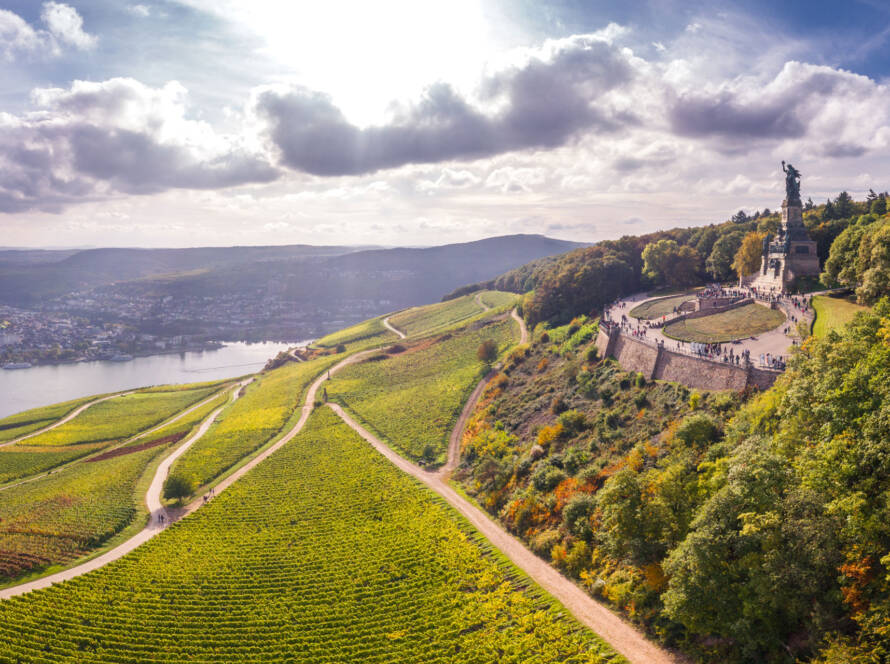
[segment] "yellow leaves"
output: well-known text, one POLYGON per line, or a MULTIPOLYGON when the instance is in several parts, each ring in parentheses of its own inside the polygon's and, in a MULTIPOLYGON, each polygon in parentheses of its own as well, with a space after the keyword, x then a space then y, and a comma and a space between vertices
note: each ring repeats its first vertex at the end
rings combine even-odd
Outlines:
POLYGON ((551 442, 559 437, 563 431, 563 427, 561 423, 554 423, 556 424, 542 427, 539 431, 537 440, 538 444, 545 448, 549 446, 551 442))

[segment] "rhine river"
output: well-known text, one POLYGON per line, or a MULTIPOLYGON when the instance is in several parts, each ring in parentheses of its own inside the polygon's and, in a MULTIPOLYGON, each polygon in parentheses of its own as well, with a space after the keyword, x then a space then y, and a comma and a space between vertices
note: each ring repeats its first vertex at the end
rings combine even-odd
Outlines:
POLYGON ((29 409, 93 394, 106 393, 152 385, 200 382, 239 376, 257 371, 272 357, 282 350, 298 344, 264 342, 260 343, 230 343, 220 349, 140 357, 124 362, 97 361, 68 364, 36 366, 28 369, 12 370, 0 370, 0 417, 29 409))

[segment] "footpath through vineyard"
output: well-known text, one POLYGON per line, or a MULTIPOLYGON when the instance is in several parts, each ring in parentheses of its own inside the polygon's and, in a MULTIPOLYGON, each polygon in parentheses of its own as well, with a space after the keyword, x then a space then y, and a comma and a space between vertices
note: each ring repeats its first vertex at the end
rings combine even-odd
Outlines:
POLYGON ((35 431, 28 433, 11 440, 1 443, 0 447, 10 446, 30 438, 36 437, 47 432, 57 428, 67 423, 92 406, 105 401, 112 399, 129 395, 134 391, 126 391, 117 393, 90 401, 78 407, 62 418, 52 424, 35 431))
MULTIPOLYGON (((436 472, 429 472, 410 462, 395 452, 354 420, 337 403, 326 403, 337 415, 399 469, 417 479, 438 494, 457 510, 498 549, 538 584, 563 604, 577 620, 592 630, 632 664, 675 664, 681 660, 652 642, 626 621, 598 602, 545 561, 534 554, 485 513, 454 490, 447 482, 448 475, 458 464, 462 431, 491 374, 488 375, 474 389, 451 435, 449 442, 448 463, 436 472)), ((329 375, 333 376, 342 368, 360 360, 374 351, 366 351, 349 357, 331 369, 329 375)), ((528 343, 528 330, 514 308, 511 315, 520 324, 521 344, 528 343)), ((324 375, 313 386, 313 393, 328 376, 324 375)))
MULTIPOLYGON (((107 564, 124 556, 165 529, 173 522, 185 516, 198 507, 196 503, 190 504, 187 508, 172 513, 160 502, 164 482, 173 463, 209 429, 226 404, 223 404, 208 415, 193 434, 185 439, 179 447, 162 461, 155 473, 146 495, 146 502, 150 515, 148 524, 136 535, 103 554, 84 563, 42 578, 0 590, 0 600, 17 596, 73 578, 102 567, 107 564)), ((127 442, 140 438, 179 419, 195 409, 207 403, 208 399, 180 413, 177 417, 128 440, 127 442)), ((232 388, 232 397, 230 403, 238 399, 241 389, 253 379, 246 379, 232 388)), ((96 404, 98 400, 86 405, 96 404)), ((219 394, 214 394, 212 398, 216 398, 219 394)))

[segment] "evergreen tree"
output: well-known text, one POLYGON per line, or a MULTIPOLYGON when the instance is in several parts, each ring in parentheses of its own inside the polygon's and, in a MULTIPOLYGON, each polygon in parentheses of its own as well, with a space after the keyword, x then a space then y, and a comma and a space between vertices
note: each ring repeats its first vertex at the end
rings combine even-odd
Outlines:
POLYGON ((885 196, 882 194, 874 199, 871 203, 870 212, 878 216, 883 216, 887 211, 887 201, 885 196))
POLYGON ((808 197, 808 198, 804 206, 804 210, 808 211, 814 209, 815 205, 812 199, 808 197))
POLYGON ((838 219, 848 218, 854 214, 854 203, 849 193, 843 190, 837 197, 834 202, 835 211, 838 219))
POLYGON ((826 202, 825 206, 823 209, 821 217, 823 221, 832 220, 838 218, 835 208, 830 198, 826 202))
POLYGON ((739 210, 736 214, 732 216, 731 221, 737 224, 745 223, 750 220, 748 216, 744 210, 739 210))

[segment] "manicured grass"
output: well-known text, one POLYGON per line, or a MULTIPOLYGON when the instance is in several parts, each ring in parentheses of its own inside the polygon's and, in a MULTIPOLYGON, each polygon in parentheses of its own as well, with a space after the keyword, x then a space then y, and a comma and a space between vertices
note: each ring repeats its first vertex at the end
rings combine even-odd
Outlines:
POLYGON ((443 502, 396 469, 325 409, 315 413, 304 431, 297 438, 193 516, 177 524, 121 560, 77 579, 0 603, 0 661, 205 663, 280 662, 421 662, 425 663, 502 662, 622 662, 592 633, 582 628, 525 576, 492 552, 476 531, 443 502))
POLYGON ((108 400, 90 407, 66 424, 25 441, 28 446, 62 446, 124 439, 157 424, 215 392, 218 388, 214 386, 195 389, 180 389, 169 391, 138 392, 108 400))
POLYGON ((859 311, 868 311, 868 307, 858 304, 849 296, 839 297, 824 295, 812 297, 812 303, 816 316, 812 332, 815 337, 824 337, 829 331, 842 327, 851 321, 859 311))
POLYGON ((101 396, 95 395, 25 411, 0 419, 0 442, 8 441, 50 425, 67 415, 78 407, 101 396))
POLYGON ((481 342, 488 339, 496 341, 500 354, 516 343, 518 330, 516 323, 508 318, 500 321, 477 322, 437 337, 412 344, 403 343, 407 350, 395 355, 381 353, 364 362, 344 369, 326 384, 329 397, 338 401, 375 430, 395 448, 408 458, 441 464, 445 459, 449 434, 469 394, 482 375, 483 367, 476 354, 481 342))
POLYGON ((299 416, 305 390, 318 375, 343 357, 338 355, 324 357, 305 363, 290 363, 264 374, 245 388, 245 394, 221 414, 216 424, 178 459, 171 470, 171 475, 179 475, 188 478, 196 488, 207 484, 247 456, 266 444, 299 416))
POLYGON ((774 329, 783 323, 786 318, 783 312, 755 303, 751 303, 741 307, 701 318, 682 320, 667 324, 664 329, 665 335, 672 338, 687 341, 707 343, 716 343, 749 337, 774 329))
POLYGON ((339 344, 343 344, 351 351, 382 344, 388 341, 397 339, 397 335, 385 328, 382 322, 383 317, 376 317, 328 335, 314 342, 313 346, 324 348, 336 348, 339 344))
POLYGON ((144 504, 145 487, 137 487, 146 474, 154 472, 152 462, 181 440, 206 417, 228 399, 228 393, 224 393, 181 419, 150 435, 107 453, 110 457, 102 460, 77 462, 55 473, 0 491, 0 583, 49 565, 63 564, 99 548, 112 537, 147 513, 144 504))
POLYGON ((390 317, 390 323, 409 337, 444 331, 481 314, 482 310, 475 301, 476 294, 474 293, 444 302, 412 308, 390 317))
POLYGON ((639 319, 650 320, 661 318, 663 316, 671 313, 684 302, 695 298, 693 293, 686 293, 680 295, 670 296, 647 301, 634 308, 629 312, 629 316, 639 319))

